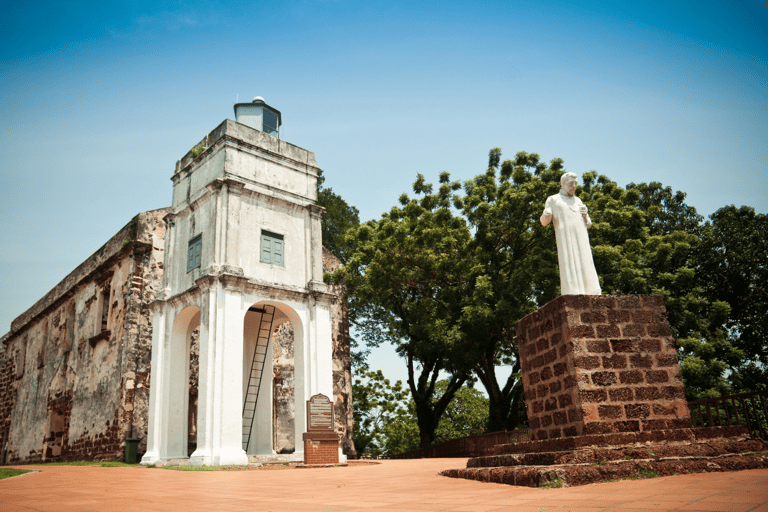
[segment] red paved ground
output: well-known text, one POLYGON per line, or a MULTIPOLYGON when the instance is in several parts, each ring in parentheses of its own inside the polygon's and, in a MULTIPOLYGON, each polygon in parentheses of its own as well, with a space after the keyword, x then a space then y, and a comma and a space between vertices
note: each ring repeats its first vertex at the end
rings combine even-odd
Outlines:
POLYGON ((436 476, 438 470, 465 466, 466 459, 385 460, 381 465, 352 465, 345 467, 275 471, 186 472, 136 467, 120 468, 53 466, 38 468, 40 472, 0 481, 0 511, 219 511, 285 510, 322 511, 393 510, 402 511, 468 511, 477 512, 511 510, 518 512, 615 511, 768 511, 768 470, 752 470, 729 473, 696 474, 609 483, 562 489, 539 489, 478 482, 436 476))

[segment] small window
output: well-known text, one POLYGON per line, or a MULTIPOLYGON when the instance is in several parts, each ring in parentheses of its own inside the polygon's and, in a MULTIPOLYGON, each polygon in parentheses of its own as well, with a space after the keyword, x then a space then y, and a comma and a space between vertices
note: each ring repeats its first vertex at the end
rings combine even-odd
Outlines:
POLYGON ((190 240, 188 248, 188 253, 187 272, 190 272, 192 270, 201 266, 202 233, 190 240))
POLYGON ((282 266, 284 266, 284 239, 282 235, 262 230, 261 235, 261 256, 260 261, 266 263, 282 266))
POLYGON ((277 115, 273 112, 265 108, 263 111, 262 117, 263 131, 268 134, 273 136, 277 136, 278 132, 278 119, 277 115))

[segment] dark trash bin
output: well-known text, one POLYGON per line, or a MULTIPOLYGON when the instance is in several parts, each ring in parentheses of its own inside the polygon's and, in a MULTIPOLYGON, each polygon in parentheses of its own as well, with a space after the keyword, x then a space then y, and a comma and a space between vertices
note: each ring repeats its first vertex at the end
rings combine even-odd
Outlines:
POLYGON ((141 439, 139 438, 127 438, 125 448, 125 463, 132 464, 138 463, 137 453, 138 449, 138 445, 141 439))

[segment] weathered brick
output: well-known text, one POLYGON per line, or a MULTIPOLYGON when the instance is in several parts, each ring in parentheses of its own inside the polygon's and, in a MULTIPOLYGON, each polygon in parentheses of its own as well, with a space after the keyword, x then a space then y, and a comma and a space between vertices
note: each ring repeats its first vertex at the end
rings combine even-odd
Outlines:
POLYGON ((605 338, 618 337, 620 336, 620 330, 618 326, 614 325, 597 325, 597 336, 601 338, 605 338))
POLYGON ((552 411, 557 410, 557 398, 555 397, 551 397, 547 399, 546 398, 544 406, 544 410, 548 412, 552 411))
POLYGON ((592 381, 595 385, 604 386, 611 386, 617 382, 617 377, 614 372, 604 371, 594 372, 591 376, 592 381))
POLYGON ((666 399, 674 399, 676 398, 681 400, 685 398, 684 388, 681 386, 667 386, 662 388, 661 388, 660 392, 662 397, 666 399))
POLYGON ((562 333, 560 332, 555 332, 550 335, 550 346, 554 346, 562 342, 562 333))
POLYGON ((541 370, 540 375, 541 380, 544 381, 551 379, 553 375, 552 368, 548 366, 541 370))
POLYGON ((556 393, 560 391, 562 387, 562 385, 561 381, 557 380, 557 381, 552 382, 549 387, 550 393, 556 393))
POLYGON ((676 354, 672 354, 664 355, 660 354, 656 356, 657 366, 662 367, 669 367, 678 365, 678 360, 676 354))
POLYGON ((644 324, 651 324, 656 323, 657 319, 657 315, 653 311, 647 310, 639 310, 633 312, 633 319, 635 323, 644 324))
POLYGON ((574 437, 578 435, 578 432, 576 427, 574 426, 571 426, 563 428, 563 435, 566 437, 574 437))
POLYGON ((636 370, 631 370, 629 371, 625 371, 619 372, 619 378, 621 383, 626 384, 635 384, 644 382, 643 372, 636 370))
POLYGON ((539 384, 537 387, 537 396, 540 398, 546 397, 548 394, 548 388, 549 387, 544 384, 539 384))
POLYGON ((635 344, 633 340, 625 338, 620 338, 616 339, 610 339, 611 348, 613 352, 631 352, 635 351, 635 344))
POLYGON ((545 415, 541 417, 541 427, 548 427, 552 425, 553 421, 552 416, 550 415, 545 415))
POLYGON ((643 356, 639 354, 631 354, 629 360, 630 358, 630 366, 633 368, 653 368, 653 362, 651 356, 643 356))
POLYGON ((540 426, 540 419, 537 415, 533 417, 529 418, 529 428, 532 429, 538 429, 540 426))
POLYGON ((549 342, 547 338, 546 338, 541 337, 536 343, 536 350, 537 352, 541 352, 549 348, 549 342))
POLYGON ((595 334, 594 330, 592 326, 584 325, 578 325, 574 326, 569 326, 569 334, 571 338, 594 338, 595 334))
POLYGON ((567 415, 566 412, 562 411, 558 411, 553 414, 553 420, 555 425, 562 425, 568 423, 567 419, 567 415))
POLYGON ((536 371, 532 371, 527 373, 528 379, 528 383, 531 385, 537 384, 540 380, 540 373, 536 371))
POLYGON ((588 311, 586 312, 582 312, 580 316, 581 323, 589 324, 606 323, 606 316, 600 312, 592 311, 588 311))
POLYGON ((612 356, 602 356, 602 364, 603 368, 610 369, 622 369, 627 367, 627 360, 625 355, 616 354, 612 356))
POLYGON ((557 350, 558 349, 554 348, 544 354, 544 364, 549 364, 554 363, 557 359, 557 350))
POLYGON ((597 356, 578 356, 574 358, 574 364, 576 368, 585 369, 595 369, 600 367, 600 358, 597 356))
POLYGON ((580 398, 583 403, 596 403, 603 402, 607 400, 607 395, 606 391, 602 389, 596 390, 580 390, 580 398))
POLYGON ((572 397, 571 395, 566 393, 567 394, 562 394, 558 396, 558 402, 559 406, 561 409, 565 409, 567 407, 572 405, 572 397))
POLYGON ((632 388, 626 387, 616 388, 608 390, 610 400, 618 402, 626 402, 634 400, 634 393, 632 388))
POLYGON ((638 347, 641 352, 651 352, 656 353, 661 350, 661 344, 660 340, 656 339, 645 339, 639 341, 638 347))
POLYGON ((577 379, 576 375, 571 374, 566 376, 563 380, 564 387, 565 389, 569 389, 575 386, 577 381, 577 379))
POLYGON ((661 383, 668 382, 669 378, 668 372, 664 370, 645 370, 645 376, 646 382, 651 383, 661 383))
POLYGON ((616 419, 621 418, 623 414, 622 407, 617 405, 600 405, 598 408, 598 414, 601 419, 616 419))
POLYGON ((630 312, 625 310, 608 310, 608 323, 614 324, 630 322, 631 318, 630 312))
POLYGON ((661 403, 653 403, 652 408, 653 414, 659 416, 673 416, 677 415, 677 407, 674 405, 665 405, 661 403))
POLYGON ((639 387, 635 389, 635 396, 638 401, 650 401, 657 400, 662 398, 659 388, 655 387, 639 387))
POLYGON ((533 413, 536 414, 543 412, 543 407, 544 407, 542 399, 533 403, 533 413))
POLYGON ((646 431, 649 430, 662 430, 667 429, 667 420, 661 419, 647 419, 645 420, 641 420, 642 430, 646 431))
POLYGON ((591 353, 603 353, 610 352, 610 346, 607 340, 586 340, 586 350, 591 353))
POLYGON ((641 301, 639 296, 634 295, 627 295, 623 296, 618 296, 617 299, 619 307, 623 309, 636 309, 642 307, 641 301))
POLYGON ((565 363, 563 362, 558 362, 560 363, 556 363, 553 367, 554 374, 558 376, 564 376, 566 372, 567 368, 565 363))
POLYGON ((644 325, 640 324, 629 324, 621 327, 622 335, 626 337, 641 337, 646 335, 646 330, 644 325))
POLYGON ((651 407, 647 404, 625 404, 624 407, 626 418, 644 418, 648 417, 651 413, 651 407))
POLYGON ((646 327, 648 335, 652 337, 660 337, 671 336, 672 332, 669 324, 665 323, 659 323, 655 324, 647 325, 646 327))

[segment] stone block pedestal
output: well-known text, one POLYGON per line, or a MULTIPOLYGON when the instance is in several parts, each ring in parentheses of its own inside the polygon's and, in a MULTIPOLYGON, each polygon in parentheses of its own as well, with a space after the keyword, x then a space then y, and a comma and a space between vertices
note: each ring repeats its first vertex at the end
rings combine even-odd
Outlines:
POLYGON ((637 432, 691 427, 691 423, 672 333, 666 318, 666 310, 661 295, 631 296, 600 296, 568 295, 559 297, 516 323, 520 359, 527 410, 532 439, 551 439, 574 436, 623 432, 637 432))

